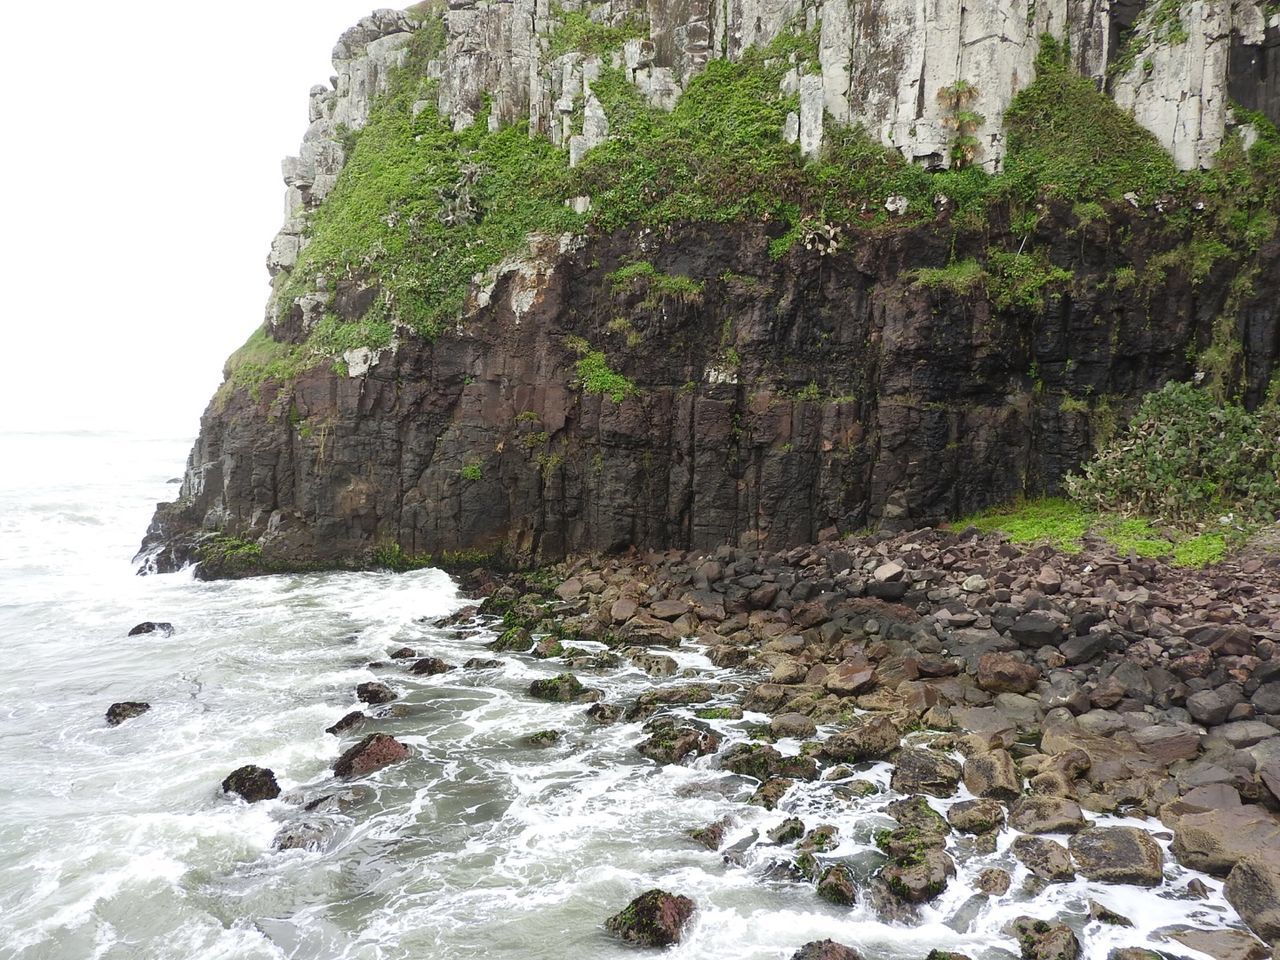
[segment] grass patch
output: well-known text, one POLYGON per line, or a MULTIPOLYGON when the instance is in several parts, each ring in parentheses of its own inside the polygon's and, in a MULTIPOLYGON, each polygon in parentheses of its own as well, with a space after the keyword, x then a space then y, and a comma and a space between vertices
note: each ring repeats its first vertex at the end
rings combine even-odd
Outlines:
POLYGON ((1230 548, 1243 541, 1243 536, 1219 532, 1190 533, 1159 527, 1149 519, 1126 517, 1097 512, 1066 498, 1046 498, 988 510, 951 524, 952 529, 975 527, 985 533, 1000 532, 1017 544, 1048 544, 1067 553, 1080 552, 1086 534, 1104 540, 1121 556, 1134 555, 1151 558, 1169 558, 1176 567, 1201 567, 1222 561, 1230 548))
POLYGON ((920 268, 911 272, 915 285, 931 289, 943 289, 959 294, 968 294, 982 287, 986 279, 986 271, 977 260, 971 258, 959 261, 954 261, 943 268, 920 268))
POLYGON ((638 395, 640 391, 632 380, 613 370, 609 365, 603 352, 588 350, 579 357, 576 366, 578 384, 586 393, 606 395, 616 403, 620 403, 630 397, 638 395))

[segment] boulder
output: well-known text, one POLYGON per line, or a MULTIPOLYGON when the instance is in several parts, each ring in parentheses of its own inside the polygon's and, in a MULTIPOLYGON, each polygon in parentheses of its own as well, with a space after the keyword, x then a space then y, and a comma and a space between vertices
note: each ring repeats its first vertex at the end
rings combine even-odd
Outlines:
POLYGON ((441 674, 451 671, 452 667, 439 658, 429 657, 423 657, 414 661, 409 670, 410 674, 431 676, 441 674))
POLYGON ((946 816, 949 823, 958 830, 968 833, 981 834, 1001 829, 1005 821, 1004 808, 992 799, 978 799, 958 802, 947 810, 946 816))
POLYGON ((875 683, 876 673, 875 666, 863 659, 853 658, 844 661, 834 667, 822 682, 827 691, 838 696, 851 696, 864 691, 875 683))
POLYGON ((1034 650, 1046 646, 1056 646, 1064 633, 1064 627, 1056 620, 1041 612, 1030 612, 1018 618, 1010 628, 1009 633, 1021 646, 1034 650))
POLYGON ((767 835, 772 842, 780 844, 791 843, 802 838, 805 832, 804 822, 798 818, 793 817, 785 820, 780 824, 768 831, 767 835))
POLYGON ((619 706, 601 702, 595 702, 586 711, 586 715, 594 722, 602 725, 615 723, 624 718, 624 710, 619 706))
POLYGON ((977 797, 1006 801, 1016 800, 1021 794, 1021 777, 1016 768, 1011 755, 1003 749, 997 749, 985 753, 977 754, 966 759, 963 768, 963 777, 966 788, 977 797))
POLYGON ((809 942, 803 946, 792 956, 791 960, 862 960, 860 954, 852 948, 828 939, 826 940, 809 942))
POLYGON ((994 693, 1026 693, 1034 689, 1040 676, 1040 670, 1036 666, 1024 662, 1011 654, 994 652, 984 653, 979 659, 976 670, 977 685, 982 689, 994 693))
POLYGON ((823 899, 840 906, 854 906, 857 901, 857 890, 852 872, 847 866, 837 864, 828 867, 823 871, 817 884, 817 893, 823 899))
POLYGON ((1230 715, 1233 708, 1244 701, 1244 695, 1239 686, 1234 684, 1228 684, 1215 689, 1203 690, 1192 694, 1187 698, 1186 709, 1194 720, 1208 726, 1215 726, 1224 723, 1230 715))
POLYGON ((1187 929, 1169 933, 1168 938, 1216 960, 1269 960, 1272 956, 1272 951, 1265 945, 1244 931, 1229 929, 1187 929))
POLYGON ((388 703, 397 699, 397 694, 383 683, 373 681, 359 684, 356 689, 357 696, 360 701, 371 705, 376 705, 388 703))
POLYGON ((911 794, 923 793, 942 798, 951 796, 957 788, 961 774, 961 767, 948 757, 935 751, 917 748, 905 748, 898 755, 891 780, 892 789, 902 793, 911 794))
POLYGON ((588 689, 573 674, 565 673, 552 678, 540 679, 532 682, 527 692, 536 699, 553 702, 590 702, 600 697, 599 693, 588 689))
POLYGON ((1020 798, 1010 807, 1008 825, 1021 832, 1035 834, 1052 833, 1074 833, 1084 828, 1086 824, 1080 806, 1072 800, 1063 797, 1028 795, 1020 798))
POLYGON ((550 729, 535 732, 524 739, 525 743, 530 747, 539 749, 551 747, 559 743, 563 739, 563 734, 558 730, 550 729))
POLYGON ((126 721, 140 716, 147 712, 151 709, 151 705, 145 702, 127 701, 112 704, 106 712, 106 720, 109 726, 117 726, 126 721))
POLYGON ((1090 918, 1100 923, 1111 926, 1134 927, 1133 921, 1119 913, 1094 900, 1090 899, 1088 902, 1090 918))
POLYGON ((362 723, 366 719, 366 715, 362 712, 357 710, 346 714, 332 725, 327 728, 325 732, 333 735, 337 735, 355 727, 362 723))
POLYGON ((1069 842, 1069 849, 1080 873, 1090 880, 1106 883, 1133 884, 1143 886, 1158 886, 1163 880, 1163 853, 1161 847, 1146 831, 1136 827, 1090 827, 1072 836, 1069 842))
POLYGON ((753 805, 760 806, 768 810, 774 810, 794 783, 792 779, 773 777, 760 784, 748 802, 753 805))
POLYGON ((1250 927, 1258 936, 1272 944, 1280 944, 1280 855, 1253 854, 1238 861, 1228 875, 1224 890, 1226 898, 1250 927))
POLYGON ((1226 877, 1238 861, 1255 854, 1263 854, 1280 860, 1280 818, 1256 804, 1189 813, 1173 820, 1174 838, 1170 851, 1186 866, 1218 876, 1226 877))
POLYGON ((891 719, 884 715, 867 715, 855 718, 846 729, 827 739, 822 746, 822 754, 831 761, 847 763, 886 759, 898 748, 901 738, 901 732, 891 719))
POLYGON ((730 824, 727 819, 722 819, 703 827, 689 830, 688 835, 693 841, 706 848, 713 851, 718 850, 723 841, 725 831, 730 824))
POLYGON ((679 726, 673 724, 660 727, 647 739, 639 744, 636 749, 644 756, 660 764, 669 764, 678 763, 688 756, 703 756, 716 752, 719 748, 721 741, 719 736, 707 730, 703 730, 688 726, 679 726))
POLYGON ((159 633, 165 637, 173 636, 174 628, 172 624, 167 622, 160 622, 144 621, 131 628, 128 632, 128 636, 132 637, 154 633, 159 633))
POLYGON ((388 657, 392 660, 403 660, 416 658, 417 654, 413 648, 407 646, 403 646, 391 652, 388 657))
POLYGON ((485 670, 501 668, 504 664, 501 660, 486 658, 470 658, 464 664, 464 669, 469 670, 485 670))
POLYGON ((250 803, 277 798, 282 793, 272 770, 254 765, 245 765, 235 770, 223 780, 221 786, 224 793, 235 794, 250 803))
POLYGON ((282 851, 296 849, 317 851, 324 848, 333 834, 332 826, 323 821, 304 821, 281 828, 273 839, 271 848, 282 851))
POLYGON ((944 851, 933 847, 927 847, 917 851, 912 857, 899 861, 891 862, 882 869, 881 878, 896 897, 908 903, 922 903, 934 899, 942 893, 946 886, 949 878, 955 875, 954 861, 944 851))
POLYGON ((396 762, 404 760, 411 756, 411 750, 392 736, 380 732, 369 735, 343 753, 334 763, 333 768, 335 775, 345 778, 364 775, 396 762))
POLYGON ((1027 867, 1033 875, 1050 882, 1068 882, 1076 878, 1069 851, 1059 843, 1044 837, 1026 836, 1018 836, 1012 843, 1010 849, 1014 856, 1027 867))
POLYGON ((1023 960, 1077 960, 1080 952, 1079 943, 1070 928, 1065 923, 1054 923, 1023 916, 1012 922, 1011 931, 1017 939, 1023 960))
POLYGON ((644 947, 664 947, 680 942, 684 928, 693 915, 696 908, 693 901, 687 897, 668 893, 659 889, 652 889, 636 898, 621 911, 605 921, 605 927, 612 934, 625 942, 644 947))
POLYGON ((978 889, 983 893, 992 896, 1002 896, 1007 893, 1011 884, 1011 878, 1008 872, 1000 868, 986 868, 979 874, 977 882, 978 889))
POLYGON ((817 731, 817 727, 813 720, 801 713, 785 713, 775 717, 770 723, 770 730, 776 738, 805 738, 814 736, 817 731))

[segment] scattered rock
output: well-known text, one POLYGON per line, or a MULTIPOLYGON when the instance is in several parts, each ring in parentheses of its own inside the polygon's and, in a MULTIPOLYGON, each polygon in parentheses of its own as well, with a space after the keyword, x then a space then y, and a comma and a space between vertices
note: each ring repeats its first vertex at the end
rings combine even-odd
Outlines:
POLYGON ((334 763, 333 770, 337 776, 345 778, 364 775, 396 762, 404 760, 412 755, 408 747, 389 735, 380 733, 369 735, 343 753, 334 763))
POLYGON ((1011 884, 1011 878, 1008 872, 999 868, 986 868, 979 874, 977 884, 979 891, 992 896, 1003 896, 1008 890, 1011 884))
POLYGON ((817 885, 817 892, 820 897, 834 904, 844 906, 854 906, 857 901, 857 891, 853 875, 849 868, 841 864, 837 864, 828 867, 823 871, 817 885))
POLYGON ((109 726, 117 726, 126 721, 140 716, 147 712, 151 709, 151 704, 144 702, 127 701, 112 704, 106 712, 106 720, 109 726))
POLYGON ((1098 922, 1112 926, 1133 927, 1132 920, 1091 899, 1088 902, 1090 918, 1098 922))
POLYGON ((172 624, 167 622, 161 622, 143 621, 132 628, 127 632, 130 637, 149 634, 158 632, 165 637, 173 636, 174 628, 172 624))
POLYGON ((1231 870, 1224 887, 1224 893, 1228 901, 1257 935, 1270 943, 1280 942, 1280 856, 1255 854, 1239 860, 1231 870))
POLYGON ((1005 821, 1004 809, 998 802, 988 799, 979 799, 956 803, 949 808, 946 815, 948 822, 958 830, 968 833, 981 834, 1001 829, 1005 821))
POLYGON ((1244 931, 1227 929, 1206 930, 1200 929, 1189 929, 1170 933, 1169 938, 1217 960, 1268 960, 1272 955, 1271 949, 1244 931))
POLYGON ((221 786, 224 793, 235 794, 250 803, 277 798, 282 793, 272 770, 254 765, 245 765, 235 770, 223 780, 221 786))
POLYGON ((1023 960, 1076 960, 1079 956, 1079 943, 1069 927, 1062 923, 1054 923, 1023 916, 1012 922, 1011 929, 1018 941, 1023 960))
POLYGON ((966 758, 963 768, 963 777, 966 788, 977 797, 1006 801, 1016 800, 1022 793, 1021 778, 1010 754, 1001 748, 966 758))
POLYGON ((1013 842, 1010 849, 1014 856, 1028 868, 1033 875, 1049 882, 1068 882, 1076 878, 1069 851, 1059 843, 1044 837, 1028 836, 1018 836, 1013 842))
POLYGON ((703 756, 716 752, 720 745, 720 737, 709 731, 687 726, 679 726, 671 724, 662 726, 653 732, 651 736, 637 746, 637 750, 644 756, 661 764, 669 764, 678 763, 688 756, 703 756))
POLYGON ((1239 860, 1265 850, 1269 856, 1280 859, 1280 819, 1256 804, 1191 813, 1177 818, 1173 825, 1175 836, 1170 849, 1182 864, 1218 876, 1226 876, 1239 860))
POLYGON ((785 713, 773 718, 770 724, 770 729, 774 736, 780 738, 806 738, 814 736, 817 731, 817 725, 808 717, 798 713, 785 713))
POLYGON ((713 851, 718 850, 723 842, 724 834, 730 824, 726 818, 703 827, 688 831, 688 836, 701 846, 713 851))
POLYGON ((536 732, 526 738, 527 745, 534 748, 545 748, 553 746, 560 742, 562 738, 562 734, 559 730, 549 729, 536 732))
POLYGON ((281 851, 298 849, 318 851, 324 848, 332 835, 332 827, 321 821, 305 821, 287 826, 278 831, 272 842, 272 848, 281 851))
POLYGON ((451 671, 452 667, 439 658, 429 657, 423 657, 416 660, 409 668, 410 673, 416 675, 425 675, 429 676, 442 674, 451 671))
POLYGON ((357 710, 349 712, 331 726, 327 728, 325 732, 334 735, 340 734, 358 726, 366 719, 366 715, 362 712, 357 710))
POLYGON ((380 682, 373 681, 359 684, 356 689, 357 696, 360 701, 372 705, 384 704, 397 699, 397 694, 384 684, 380 682))
POLYGON ((891 780, 891 787, 898 792, 910 794, 922 793, 942 798, 951 796, 957 788, 961 774, 961 767, 948 757, 938 752, 916 748, 907 748, 899 752, 891 780))
POLYGON ((976 676, 978 685, 981 689, 994 693, 1015 693, 1022 694, 1033 690, 1040 676, 1040 670, 1032 664, 1027 663, 1010 654, 993 652, 983 654, 978 661, 976 676))
POLYGON ((573 674, 565 673, 552 678, 547 678, 534 681, 529 688, 529 694, 536 699, 554 702, 589 702, 599 698, 599 693, 586 688, 573 674))
POLYGON ((852 948, 828 939, 829 940, 815 941, 805 944, 792 956, 791 960, 862 960, 860 954, 852 948))
POLYGON ((501 668, 503 664, 502 660, 483 658, 469 658, 464 665, 464 669, 469 670, 485 670, 501 668))
POLYGON ((825 757, 835 762, 851 763, 872 760, 884 760, 897 750, 901 739, 901 732, 889 717, 882 715, 869 715, 855 718, 848 727, 829 738, 822 744, 822 752, 825 757))
POLYGON ((881 872, 881 877, 895 896, 909 903, 922 903, 935 898, 943 892, 949 878, 955 874, 955 864, 944 851, 936 848, 926 848, 916 852, 912 857, 886 865, 881 872))
POLYGON ((1106 883, 1118 883, 1157 887, 1163 880, 1163 851, 1148 832, 1139 828, 1119 826, 1115 827, 1090 827, 1070 837, 1069 848, 1080 873, 1090 880, 1106 883))
POLYGON ((780 844, 791 843, 802 838, 805 832, 805 827, 802 820, 793 817, 785 820, 777 826, 769 830, 767 835, 772 842, 780 844))
POLYGON ((605 927, 610 933, 626 942, 645 947, 664 947, 678 943, 681 939, 684 928, 695 912, 695 903, 687 897, 671 894, 658 889, 653 889, 636 898, 620 912, 606 920, 605 927))
POLYGON ((1075 801, 1062 797, 1029 795, 1020 798, 1011 805, 1008 822, 1011 827, 1021 832, 1034 834, 1053 833, 1074 833, 1084 828, 1086 824, 1081 808, 1075 801))

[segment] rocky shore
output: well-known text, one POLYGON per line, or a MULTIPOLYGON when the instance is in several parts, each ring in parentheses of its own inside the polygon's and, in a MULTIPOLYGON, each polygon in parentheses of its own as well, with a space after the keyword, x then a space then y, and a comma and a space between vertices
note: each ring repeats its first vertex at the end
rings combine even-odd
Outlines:
MULTIPOLYGON (((988 907, 1015 909, 1001 931, 1026 960, 1202 958, 1260 960, 1280 953, 1280 560, 1262 552, 1198 572, 1111 554, 1098 542, 1073 555, 1047 547, 1022 547, 976 531, 923 530, 893 536, 836 539, 780 552, 725 547, 708 554, 678 552, 585 559, 531 574, 497 576, 479 569, 462 579, 476 603, 428 627, 485 641, 494 655, 544 661, 558 673, 528 685, 529 698, 583 707, 582 725, 640 724, 634 749, 656 764, 693 764, 737 775, 744 803, 782 818, 749 842, 770 844, 773 879, 812 886, 814 897, 897 924, 916 925, 943 895, 969 897, 947 924, 957 931, 988 907), (1126 946, 1090 946, 1098 931, 1134 926, 1122 910, 1088 895, 1086 916, 1065 916, 1051 889, 1079 879, 1092 891, 1135 887, 1186 905, 1179 918, 1126 946), (869 856, 836 855, 845 837, 801 798, 816 785, 830 786, 837 803, 883 821, 869 856), (613 703, 592 685, 592 675, 637 668, 651 681, 636 697, 613 703), (714 668, 680 668, 676 650, 701 652, 714 668), (1216 896, 1216 913, 1197 907, 1216 896)), ((500 669, 504 660, 479 656, 457 665, 401 646, 376 665, 390 681, 361 683, 355 693, 365 709, 348 713, 327 732, 356 736, 332 767, 339 784, 412 757, 413 751, 386 733, 368 731, 399 699, 393 678, 500 669)), ((675 944, 698 911, 698 890, 650 890, 600 923, 623 942, 654 947, 675 944)), ((342 785, 308 799, 277 837, 276 848, 324 847, 324 827, 315 817, 362 788, 342 785)), ((732 815, 688 832, 685 842, 737 864, 745 850, 732 815)), ((251 765, 231 773, 222 789, 250 802, 279 795, 272 772, 251 765)), ((847 960, 858 951, 832 940, 795 945, 796 957, 847 960)), ((550 728, 525 738, 525 748, 555 747, 566 732, 550 728)), ((934 951, 932 960, 962 956, 934 951)))
MULTIPOLYGON (((891 537, 837 540, 775 553, 726 547, 709 554, 674 552, 568 564, 559 579, 473 580, 486 599, 473 613, 504 617, 497 649, 566 660, 566 673, 536 695, 590 703, 595 697, 573 672, 597 668, 602 655, 573 649, 576 642, 599 641, 654 676, 655 687, 632 704, 591 703, 595 721, 644 720, 647 737, 637 748, 657 763, 680 763, 713 753, 719 766, 759 783, 750 803, 785 810, 796 783, 822 779, 846 782, 850 797, 880 789, 858 773, 879 760, 892 763, 890 789, 906 797, 887 806, 897 825, 876 835, 883 862, 871 873, 825 859, 833 828, 791 817, 770 838, 790 851, 789 873, 834 904, 870 903, 882 918, 906 923, 957 878, 957 861, 993 853, 1011 831, 1010 852, 1029 871, 1022 889, 1011 892, 1009 870, 982 870, 975 897, 1020 896, 1078 876, 1100 883, 1160 887, 1171 861, 1224 880, 1225 897, 1252 930, 1173 929, 1166 947, 1111 951, 1116 960, 1185 955, 1184 947, 1222 960, 1269 957, 1280 940, 1280 571, 1275 557, 1247 556, 1199 573, 1108 553, 1100 543, 1073 555, 1047 547, 1025 548, 972 531, 923 530, 891 537), (686 641, 702 647, 713 662, 755 679, 738 685, 689 683, 663 651, 686 641), (724 746, 711 721, 745 715, 765 717, 749 741, 724 746), (1127 825, 1096 826, 1099 815, 1128 818, 1127 825), (779 751, 772 740, 800 741, 799 751, 779 751), (726 691, 739 706, 723 706, 726 691)), ((1007 929, 1026 958, 1081 956, 1081 937, 1058 920, 1026 916, 1007 929)), ((717 851, 726 832, 722 822, 695 832, 691 840, 717 851)), ((659 908, 653 890, 631 907, 685 916, 684 900, 659 908)), ((809 944, 797 956, 843 956, 836 945, 809 944)), ((1092 921, 1124 924, 1127 919, 1094 902, 1092 921)), ((1193 900, 1206 892, 1195 878, 1174 895, 1193 900)), ((618 931, 626 939, 647 943, 642 933, 618 931)))

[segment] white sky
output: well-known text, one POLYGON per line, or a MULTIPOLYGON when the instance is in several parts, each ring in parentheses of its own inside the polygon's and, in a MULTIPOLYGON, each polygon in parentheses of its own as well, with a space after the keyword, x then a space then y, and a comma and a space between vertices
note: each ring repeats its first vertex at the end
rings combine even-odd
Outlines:
POLYGON ((268 287, 265 259, 271 238, 282 221, 284 197, 279 161, 297 149, 307 122, 307 95, 312 84, 329 82, 331 48, 342 31, 379 4, 374 0, 227 0, 215 3, 73 0, 53 5, 21 1, 0 3, 0 36, 5 37, 6 113, 0 151, 0 429, 111 428, 194 435, 200 414, 221 379, 221 364, 261 321, 268 287))

